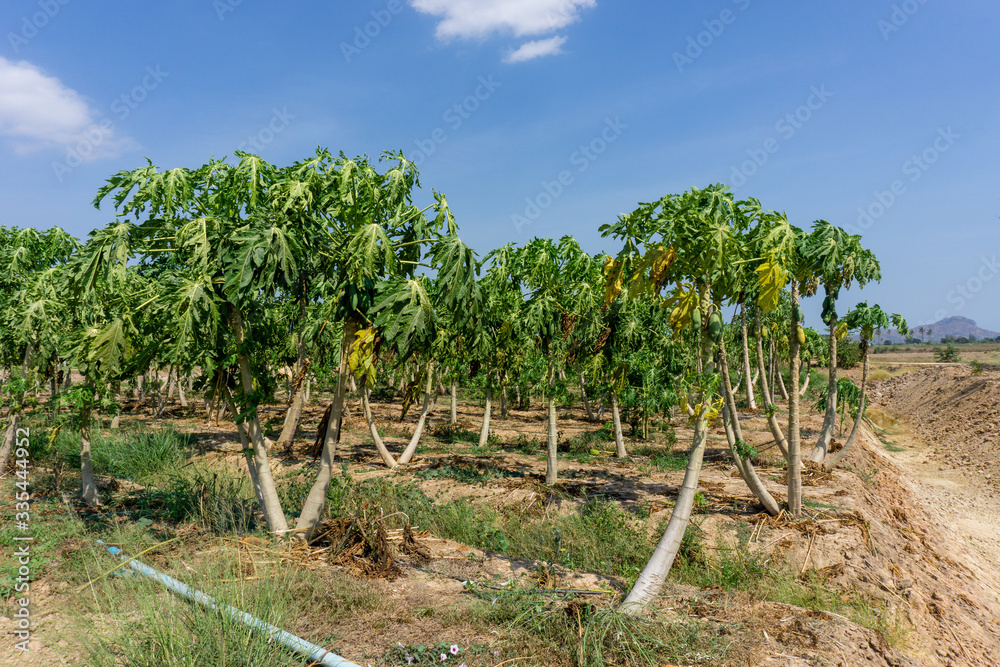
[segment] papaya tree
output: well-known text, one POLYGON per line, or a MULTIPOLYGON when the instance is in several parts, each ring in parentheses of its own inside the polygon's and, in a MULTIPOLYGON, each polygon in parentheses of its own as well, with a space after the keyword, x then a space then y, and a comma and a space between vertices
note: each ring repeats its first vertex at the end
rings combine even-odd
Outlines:
POLYGON ((53 400, 58 389, 56 380, 58 369, 68 358, 69 352, 65 326, 65 300, 60 277, 65 264, 78 247, 78 242, 62 229, 55 227, 45 231, 0 227, 0 265, 7 267, 0 277, 0 365, 8 374, 3 388, 7 396, 4 408, 10 419, 0 444, 0 477, 5 474, 29 390, 45 377, 49 379, 53 400))
POLYGON ((859 236, 849 235, 842 229, 824 220, 817 220, 805 243, 805 254, 812 263, 825 291, 822 314, 823 323, 828 327, 828 343, 829 347, 827 399, 823 426, 808 459, 819 464, 826 458, 836 422, 837 396, 837 328, 839 320, 835 305, 842 289, 849 289, 854 281, 861 287, 872 281, 880 281, 881 275, 879 263, 872 253, 861 246, 859 236))
POLYGON ((601 296, 590 279, 599 268, 594 259, 582 250, 574 238, 565 236, 556 243, 549 239, 534 238, 518 251, 516 263, 521 283, 528 294, 524 301, 523 317, 529 334, 535 337, 537 348, 545 358, 547 365, 545 385, 548 419, 546 484, 552 486, 558 479, 556 397, 560 390, 566 391, 560 380, 560 371, 565 369, 569 340, 583 313, 589 316, 598 310, 601 296))
POLYGON ((877 304, 869 306, 867 301, 858 304, 845 318, 844 323, 849 330, 856 330, 860 338, 860 345, 863 367, 861 384, 855 421, 847 441, 841 449, 826 460, 823 467, 828 471, 833 470, 848 454, 856 440, 866 407, 866 392, 869 369, 869 347, 877 332, 893 328, 905 338, 909 333, 909 328, 904 318, 897 314, 888 314, 877 304))
POLYGON ((621 606, 622 612, 636 614, 658 594, 680 547, 692 510, 706 444, 708 427, 723 408, 723 400, 719 395, 721 377, 714 362, 712 350, 721 332, 722 323, 718 300, 713 291, 717 280, 724 294, 731 258, 740 256, 738 236, 746 223, 745 204, 736 202, 725 186, 717 185, 702 189, 693 189, 681 195, 668 195, 653 203, 643 204, 632 213, 620 217, 617 223, 600 227, 603 234, 623 241, 623 246, 607 274, 612 291, 620 290, 634 297, 644 293, 663 299, 670 310, 670 323, 675 330, 690 329, 697 339, 695 370, 686 378, 683 399, 690 394, 694 403, 691 419, 694 430, 687 468, 670 520, 649 561, 621 606), (658 296, 667 288, 667 297, 658 296))
POLYGON ((817 286, 814 263, 810 262, 805 249, 806 236, 801 229, 790 224, 784 214, 772 214, 765 217, 755 230, 753 248, 760 263, 755 270, 758 275, 758 307, 766 313, 777 309, 782 291, 788 285, 790 296, 790 314, 786 326, 790 380, 787 392, 788 426, 786 446, 788 469, 787 480, 788 494, 787 501, 789 515, 798 516, 802 510, 802 487, 801 480, 802 460, 800 438, 800 399, 799 395, 800 349, 806 342, 802 313, 799 303, 801 294, 810 295, 817 286))

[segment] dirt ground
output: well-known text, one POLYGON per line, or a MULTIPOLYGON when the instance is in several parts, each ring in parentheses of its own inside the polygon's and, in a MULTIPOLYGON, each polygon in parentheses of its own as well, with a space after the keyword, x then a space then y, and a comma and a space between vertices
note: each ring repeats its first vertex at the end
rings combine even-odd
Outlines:
MULTIPOLYGON (((879 429, 866 429, 842 468, 831 475, 811 469, 805 475, 806 516, 794 521, 763 516, 730 462, 721 428, 712 431, 700 484, 707 506, 698 520, 705 535, 723 549, 739 530, 751 530, 748 548, 767 554, 773 563, 818 576, 844 595, 888 605, 875 625, 902 639, 891 646, 881 634, 832 613, 746 599, 746 595, 667 584, 661 604, 740 629, 724 665, 996 666, 1000 661, 1000 523, 999 464, 995 454, 1000 444, 1000 370, 989 368, 975 376, 965 364, 920 367, 872 386, 871 417, 879 429)), ((424 538, 431 559, 417 568, 405 566, 399 579, 366 583, 388 602, 385 609, 348 619, 335 628, 340 640, 333 649, 350 659, 380 655, 396 643, 448 641, 489 646, 505 629, 488 632, 456 622, 468 597, 464 581, 537 583, 539 563, 514 561, 446 540, 424 538)), ((506 448, 491 453, 489 465, 519 470, 526 476, 515 483, 508 478, 477 485, 412 477, 430 497, 459 497, 510 507, 562 501, 570 509, 581 495, 606 496, 629 508, 646 503, 652 510, 647 523, 651 532, 669 513, 684 471, 661 472, 641 456, 623 462, 604 455, 588 461, 560 460, 561 492, 557 501, 543 485, 544 457, 506 448)), ((33 651, 14 660, 0 652, 0 664, 56 665, 75 664, 67 647, 75 626, 57 572, 36 585, 37 626, 33 651)), ((419 454, 407 470, 390 473, 381 467, 356 404, 352 406, 340 450, 356 478, 407 474, 458 457, 437 445, 419 454)), ((241 465, 231 424, 206 425, 204 418, 178 409, 168 420, 197 434, 203 457, 241 465)), ((764 452, 757 467, 770 491, 780 502, 784 497, 784 473, 777 466, 764 418, 748 413, 741 415, 746 438, 764 452)), ((293 455, 272 457, 276 476, 304 467, 324 404, 315 401, 308 407, 293 455)), ((538 407, 500 420, 494 411, 495 432, 507 441, 519 436, 543 440, 546 413, 538 407)), ((398 405, 378 405, 374 409, 389 449, 401 452, 415 423, 415 414, 398 423, 398 405)), ((624 592, 621 580, 557 568, 550 583, 553 587, 624 592)), ((560 440, 596 429, 579 408, 560 412, 560 440)), ((807 452, 821 425, 821 414, 804 407, 802 446, 807 452)), ((478 407, 461 405, 459 420, 476 429, 481 418, 478 407)), ((676 426, 677 451, 687 448, 692 432, 683 423, 676 426)), ((430 425, 448 420, 446 399, 442 396, 430 425)), ((282 412, 276 407, 261 416, 278 420, 282 412)), ((0 628, 10 628, 10 618, 0 618, 0 628)), ((512 664, 537 664, 526 658, 512 664)))

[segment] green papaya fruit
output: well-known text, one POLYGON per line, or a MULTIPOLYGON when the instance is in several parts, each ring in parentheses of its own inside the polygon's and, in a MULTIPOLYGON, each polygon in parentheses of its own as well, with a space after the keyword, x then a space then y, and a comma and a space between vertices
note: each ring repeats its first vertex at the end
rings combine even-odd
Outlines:
POLYGON ((701 312, 699 308, 697 308, 692 311, 691 316, 692 323, 695 329, 700 329, 701 325, 701 312))
POLYGON ((710 315, 708 326, 709 334, 713 342, 717 343, 721 342, 724 329, 724 322, 721 312, 715 311, 710 315))

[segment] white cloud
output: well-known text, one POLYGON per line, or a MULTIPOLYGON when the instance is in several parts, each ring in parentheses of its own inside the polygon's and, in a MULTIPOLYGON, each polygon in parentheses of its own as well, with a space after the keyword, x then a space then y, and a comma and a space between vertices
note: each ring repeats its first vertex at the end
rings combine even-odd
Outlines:
POLYGON ((512 32, 517 37, 541 35, 561 29, 577 21, 581 10, 596 6, 596 0, 411 0, 413 7, 421 12, 443 18, 437 27, 436 34, 440 39, 483 37, 496 33, 512 32))
POLYGON ((535 58, 563 53, 561 47, 565 43, 567 38, 563 36, 556 36, 548 39, 531 41, 522 45, 517 49, 510 53, 504 58, 504 62, 509 63, 518 63, 527 61, 535 58))
POLYGON ((117 155, 123 150, 136 144, 131 139, 115 137, 113 124, 106 120, 102 122, 97 112, 75 91, 67 87, 57 78, 47 75, 27 61, 13 62, 0 56, 0 135, 11 138, 16 151, 23 154, 46 148, 70 148, 84 142, 90 146, 86 158, 90 160, 117 155))

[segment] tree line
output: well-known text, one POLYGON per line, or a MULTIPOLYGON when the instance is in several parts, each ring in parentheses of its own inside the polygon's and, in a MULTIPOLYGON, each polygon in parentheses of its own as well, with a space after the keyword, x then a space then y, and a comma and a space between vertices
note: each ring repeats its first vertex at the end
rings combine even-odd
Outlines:
POLYGON ((378 454, 388 469, 410 463, 416 454, 437 385, 448 385, 454 423, 457 387, 475 381, 486 395, 479 444, 487 444, 495 401, 501 412, 541 395, 548 413, 546 485, 558 483, 558 404, 577 391, 591 420, 610 408, 617 456, 627 457, 622 422, 645 435, 652 418, 677 411, 694 426, 687 468, 668 527, 622 609, 635 612, 656 595, 673 561, 691 513, 710 424, 721 419, 734 463, 756 499, 770 513, 801 514, 803 459, 833 469, 854 444, 864 411, 869 346, 879 330, 908 332, 904 320, 864 301, 839 316, 841 291, 882 279, 878 261, 857 237, 821 219, 805 230, 751 198, 737 200, 725 185, 711 185, 647 202, 599 229, 616 251, 588 255, 571 236, 506 245, 481 256, 461 240, 455 218, 443 193, 422 194, 417 168, 399 152, 386 152, 375 162, 323 150, 283 168, 246 152, 195 167, 160 171, 152 163, 111 176, 94 198, 94 207, 114 208, 114 220, 81 242, 61 230, 0 228, 0 261, 11 268, 0 280, 3 413, 9 421, 0 455, 5 470, 19 422, 32 407, 31 395, 47 382, 54 420, 80 434, 81 494, 87 505, 101 504, 90 454, 95 419, 117 419, 123 385, 164 369, 177 389, 201 391, 209 410, 225 409, 235 424, 251 482, 270 532, 307 540, 323 514, 344 417, 345 397, 353 385, 378 454), (327 377, 333 394, 318 437, 319 471, 292 527, 275 487, 268 456, 293 441, 309 376, 327 377), (859 338, 863 372, 857 412, 848 441, 835 455, 829 451, 838 412, 837 343, 850 333, 859 338), (766 490, 751 461, 757 453, 742 436, 740 408, 762 412, 788 467, 786 498, 782 501, 766 490), (384 443, 371 408, 371 390, 390 384, 401 388, 403 411, 420 404, 418 423, 405 449, 395 453, 384 443), (823 427, 815 443, 801 443, 800 399, 813 364, 829 368, 823 427), (266 438, 258 407, 274 403, 283 383, 290 400, 277 444, 266 438), (804 326, 800 298, 822 293, 824 334, 804 326), (83 381, 68 382, 72 369, 83 381), (787 387, 778 365, 788 369, 787 387))

